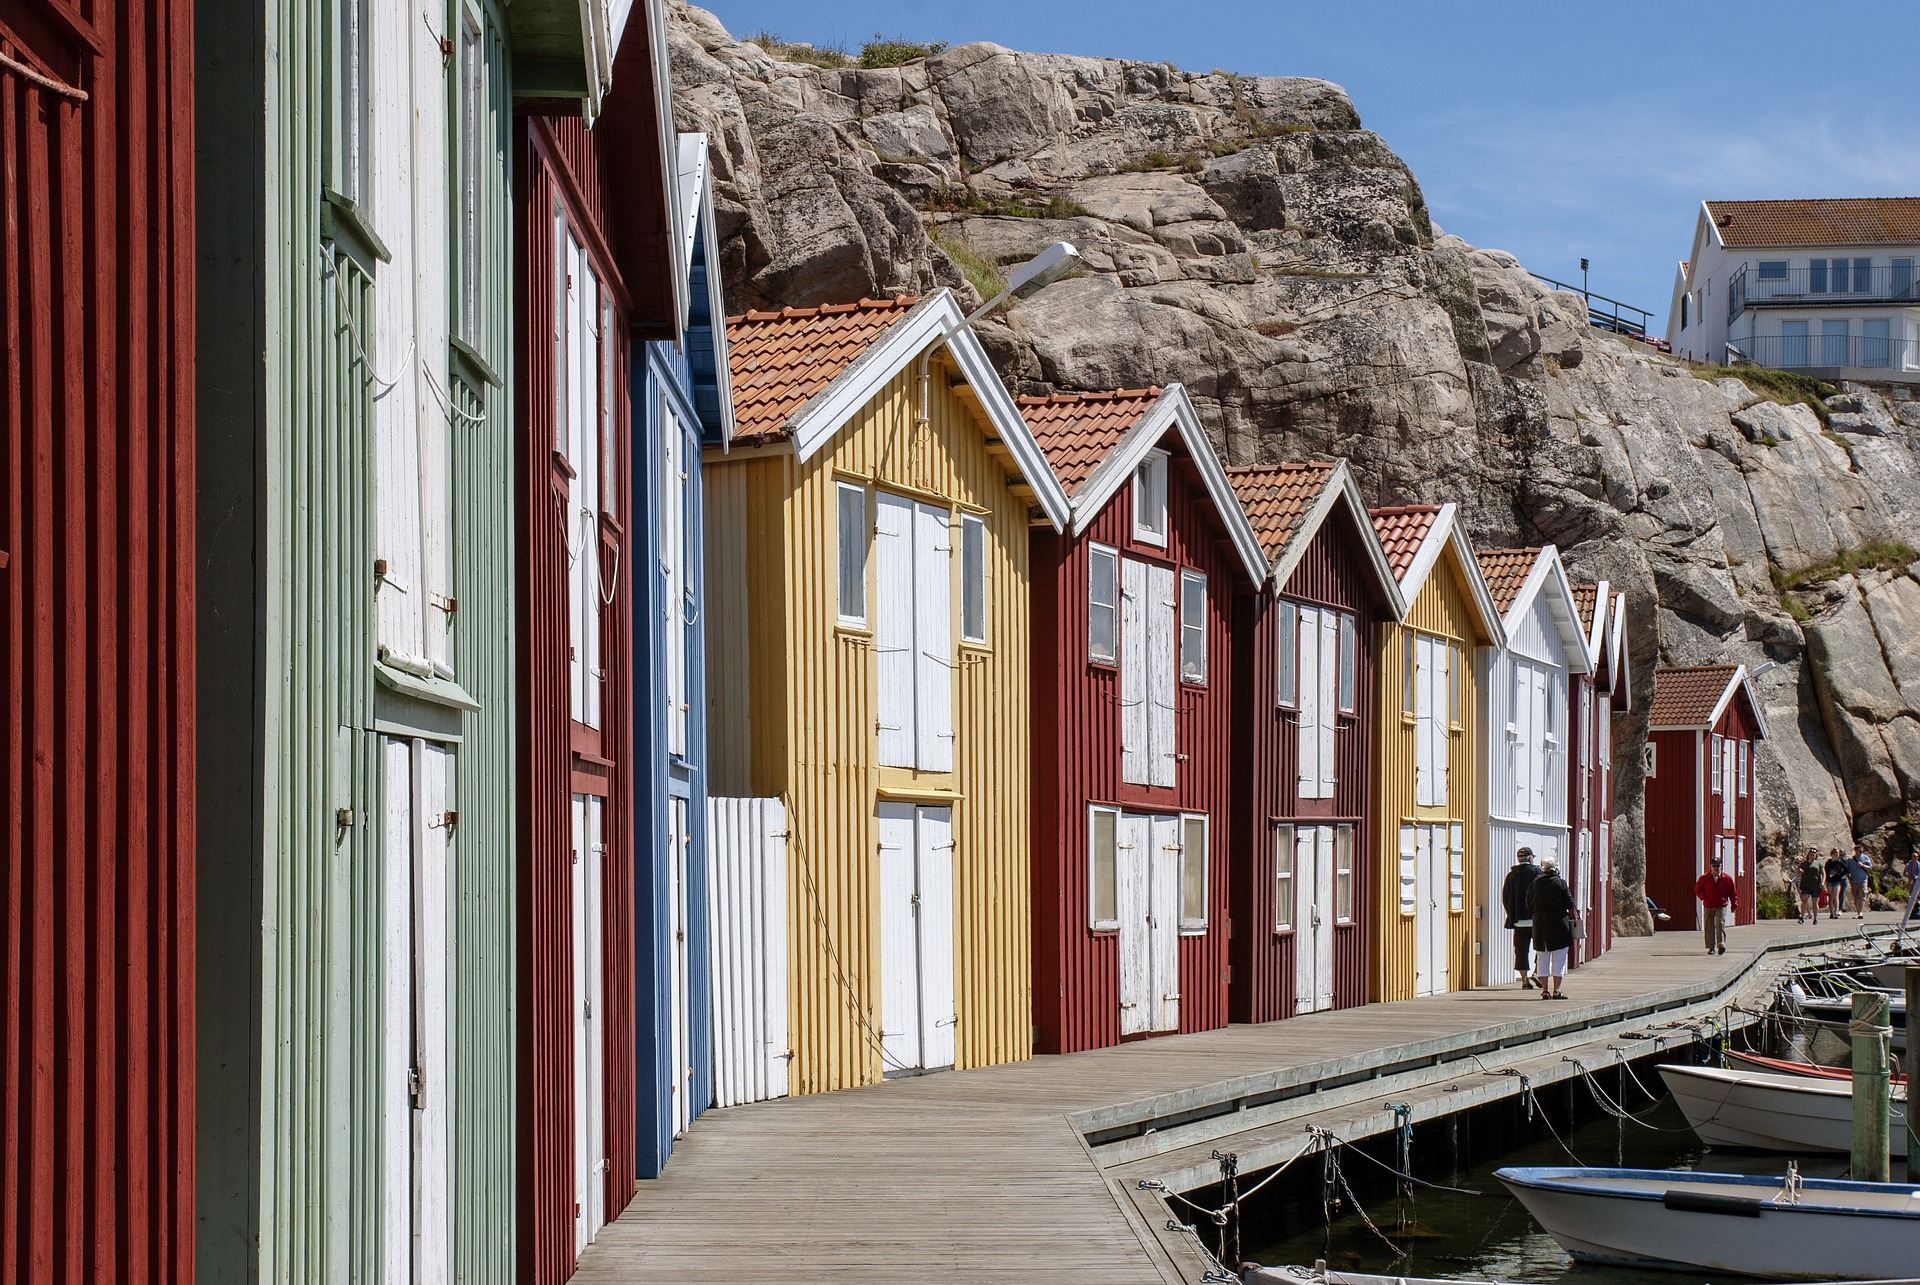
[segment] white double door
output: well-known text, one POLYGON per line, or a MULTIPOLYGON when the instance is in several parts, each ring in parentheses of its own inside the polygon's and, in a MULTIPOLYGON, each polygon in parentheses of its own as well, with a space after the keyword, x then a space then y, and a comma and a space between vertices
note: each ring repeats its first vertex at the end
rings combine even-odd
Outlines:
POLYGON ((1121 692, 1122 779, 1128 783, 1168 787, 1176 786, 1178 758, 1176 724, 1177 617, 1176 580, 1173 568, 1129 558, 1122 563, 1119 681, 1121 692))
POLYGON ((1333 930, 1336 918, 1335 827, 1327 825, 1298 826, 1294 831, 1295 957, 1295 1012, 1329 1009, 1333 1006, 1333 930))
POLYGON ((1121 814, 1116 835, 1116 882, 1118 929, 1120 1031, 1122 1036, 1178 1029, 1180 1002, 1178 955, 1182 858, 1180 817, 1121 814))
POLYGON ((877 1016, 884 1074, 950 1068, 955 1060, 953 849, 951 808, 882 802, 876 808, 881 951, 880 1004, 877 1016))
POLYGON ((953 697, 952 564, 949 510, 880 490, 876 496, 875 558, 876 584, 874 651, 876 656, 878 757, 880 765, 946 773, 953 770, 954 740, 953 697))
POLYGON ((1411 843, 1414 870, 1415 962, 1415 995, 1443 994, 1450 990, 1448 911, 1450 891, 1449 841, 1450 827, 1445 824, 1419 824, 1402 827, 1401 842, 1404 850, 1411 843))
POLYGON ((578 793, 572 799, 573 842, 571 876, 573 1059, 574 1184, 576 1196, 575 1254, 591 1243, 605 1223, 605 1175, 608 1167, 604 1113, 603 924, 602 800, 578 793))

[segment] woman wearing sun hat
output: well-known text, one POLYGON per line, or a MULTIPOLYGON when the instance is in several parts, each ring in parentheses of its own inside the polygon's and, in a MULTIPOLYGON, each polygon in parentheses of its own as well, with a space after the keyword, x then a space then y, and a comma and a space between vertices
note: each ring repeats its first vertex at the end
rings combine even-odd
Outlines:
POLYGON ((1536 959, 1535 970, 1540 979, 1543 999, 1563 999, 1563 980, 1574 939, 1574 901, 1569 887, 1559 869, 1557 859, 1550 854, 1540 858, 1540 872, 1527 889, 1528 907, 1532 918, 1536 959))

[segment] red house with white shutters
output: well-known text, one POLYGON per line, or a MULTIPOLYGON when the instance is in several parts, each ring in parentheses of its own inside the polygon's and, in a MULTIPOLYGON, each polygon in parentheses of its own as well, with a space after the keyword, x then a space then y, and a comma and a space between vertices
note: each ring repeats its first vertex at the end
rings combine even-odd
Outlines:
POLYGON ((1229 1010, 1234 1021, 1261 1022, 1367 1002, 1371 884, 1374 874, 1374 681, 1372 647, 1378 621, 1404 618, 1405 603, 1348 466, 1340 461, 1232 469, 1228 475, 1268 560, 1263 584, 1236 600, 1233 774, 1234 854, 1228 873, 1231 924, 1229 1010))
POLYGON ((1019 407, 1072 503, 1068 529, 1035 528, 1031 536, 1033 745, 1032 867, 1034 1018, 1037 1050, 1062 1054, 1156 1034, 1217 1028, 1227 1024, 1227 883, 1234 600, 1257 586, 1267 567, 1261 549, 1183 388, 1023 397, 1019 407))
POLYGON ((1628 696, 1624 593, 1612 593, 1607 581, 1571 585, 1590 672, 1569 674, 1569 805, 1567 814, 1571 837, 1567 876, 1584 923, 1584 935, 1575 943, 1574 964, 1590 961, 1606 951, 1612 943, 1611 847, 1612 795, 1612 715, 1627 708, 1628 696))
POLYGON ((1755 862, 1754 747, 1766 734, 1764 718, 1743 665, 1658 668, 1646 744, 1645 824, 1647 892, 1672 918, 1657 927, 1678 931, 1701 926, 1693 885, 1716 853, 1738 885, 1736 924, 1754 923, 1755 862))

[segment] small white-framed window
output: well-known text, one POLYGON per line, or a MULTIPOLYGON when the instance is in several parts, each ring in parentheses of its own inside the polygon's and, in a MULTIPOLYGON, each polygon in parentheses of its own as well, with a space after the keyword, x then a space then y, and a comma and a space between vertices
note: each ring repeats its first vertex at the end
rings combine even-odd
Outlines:
POLYGON ((1744 836, 1735 838, 1735 873, 1736 877, 1743 877, 1745 873, 1746 841, 1744 836))
POLYGON ((1169 457, 1165 451, 1149 451, 1136 468, 1133 480, 1133 539, 1164 547, 1167 542, 1168 476, 1169 457))
POLYGON ((1448 828, 1448 892, 1450 912, 1464 912, 1465 903, 1464 886, 1465 861, 1464 856, 1464 831, 1462 823, 1454 822, 1448 828))
POLYGON ((484 88, 482 35, 477 17, 465 4, 460 5, 459 88, 460 93, 458 200, 459 247, 458 314, 460 338, 479 351, 485 337, 480 334, 480 313, 483 225, 484 88))
POLYGON ((1184 814, 1181 819, 1181 898, 1180 929, 1181 933, 1204 933, 1208 926, 1208 850, 1209 824, 1206 815, 1184 814))
POLYGON ((1718 733, 1710 736, 1710 793, 1717 795, 1721 794, 1722 754, 1722 738, 1718 733))
POLYGON ((1357 708, 1357 624, 1355 616, 1348 612, 1340 612, 1338 619, 1338 712, 1351 715, 1357 708))
POLYGON ((1096 806, 1089 808, 1089 904, 1090 926, 1093 931, 1115 931, 1119 928, 1117 874, 1117 832, 1120 813, 1115 809, 1096 806))
POLYGON ((1741 739, 1738 743, 1738 797, 1746 797, 1749 792, 1749 742, 1741 739))
POLYGON ((335 95, 336 180, 340 195, 364 209, 368 199, 369 139, 371 128, 370 87, 370 0, 341 0, 338 7, 335 59, 338 82, 335 95))
POLYGON ((1282 599, 1276 605, 1277 623, 1276 703, 1283 708, 1294 708, 1298 702, 1298 606, 1294 601, 1282 599))
POLYGON ((1650 740, 1643 744, 1643 774, 1646 779, 1654 779, 1657 775, 1657 744, 1650 740))
POLYGON ((863 627, 867 620, 867 576, 869 537, 868 497, 866 487, 840 481, 836 486, 838 545, 838 578, 837 611, 839 623, 863 627))
POLYGON ((1335 865, 1334 874, 1335 924, 1352 924, 1354 917, 1354 849, 1355 827, 1350 822, 1337 826, 1335 836, 1335 865))
POLYGON ((1462 704, 1463 689, 1461 649, 1457 643, 1450 641, 1447 645, 1449 721, 1450 726, 1455 728, 1464 727, 1462 704))
POLYGON ((1409 630, 1402 630, 1399 635, 1402 642, 1402 714, 1409 717, 1418 717, 1417 686, 1417 636, 1409 630))
POLYGON ((1110 665, 1116 663, 1119 625, 1119 557, 1116 549, 1100 544, 1091 544, 1089 548, 1088 571, 1088 654, 1089 660, 1110 665))
POLYGON ((1274 930, 1280 932, 1292 931, 1295 906, 1294 885, 1295 869, 1295 826, 1282 824, 1274 828, 1273 850, 1274 858, 1274 930))
POLYGON ((984 574, 985 548, 985 523, 981 517, 964 513, 961 517, 961 635, 964 642, 982 643, 986 641, 984 574))
POLYGON ((1788 276, 1788 261, 1780 260, 1778 261, 1759 261, 1757 271, 1758 279, 1762 281, 1777 281, 1784 282, 1788 276))
POLYGON ((1411 825, 1402 825, 1399 829, 1398 889, 1399 914, 1410 917, 1417 912, 1417 871, 1416 828, 1411 825))
POLYGON ((1207 579, 1202 572, 1182 571, 1180 586, 1180 631, 1179 660, 1181 681, 1202 686, 1207 682, 1206 617, 1207 579))

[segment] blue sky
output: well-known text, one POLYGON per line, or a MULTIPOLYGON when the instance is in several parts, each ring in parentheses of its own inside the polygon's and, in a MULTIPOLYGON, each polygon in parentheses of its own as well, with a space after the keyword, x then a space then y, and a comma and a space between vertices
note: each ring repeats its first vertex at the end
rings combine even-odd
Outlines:
POLYGON ((1920 99, 1906 66, 1920 30, 1920 5, 1887 2, 1706 5, 1675 0, 1601 4, 1546 0, 1427 0, 1423 3, 1146 0, 846 0, 806 6, 787 0, 711 0, 711 8, 734 34, 770 28, 786 39, 857 46, 876 32, 955 43, 987 39, 1016 49, 1126 57, 1253 74, 1317 76, 1345 86, 1364 121, 1412 165, 1438 223, 1476 245, 1508 249, 1536 273, 1577 282, 1579 258, 1591 259, 1591 289, 1651 310, 1662 330, 1676 261, 1685 256, 1700 198, 1920 195, 1920 99))

